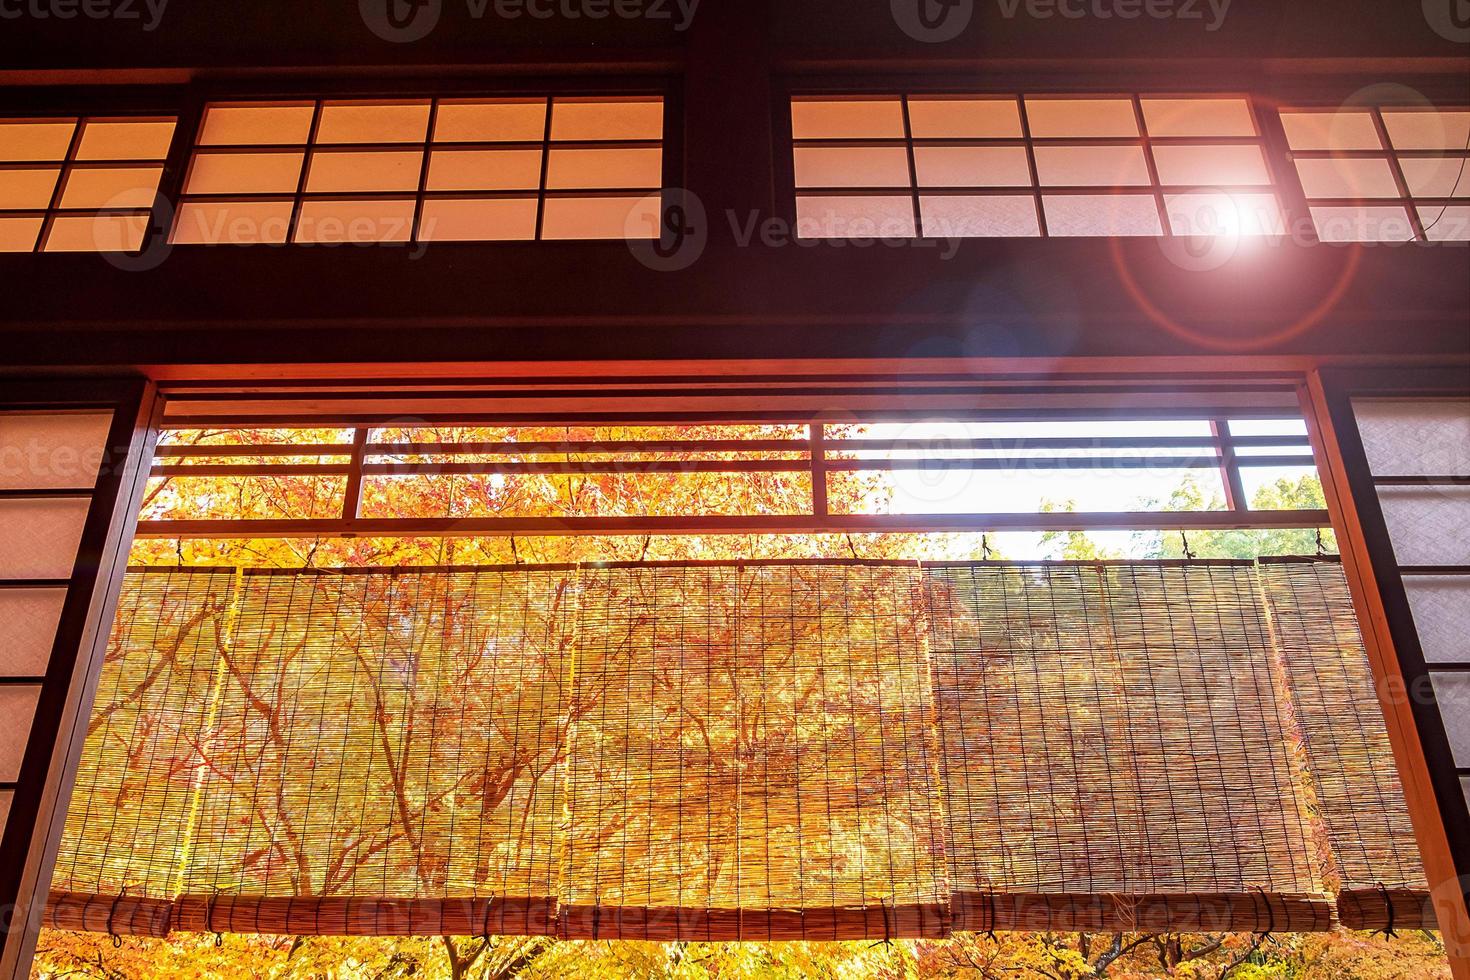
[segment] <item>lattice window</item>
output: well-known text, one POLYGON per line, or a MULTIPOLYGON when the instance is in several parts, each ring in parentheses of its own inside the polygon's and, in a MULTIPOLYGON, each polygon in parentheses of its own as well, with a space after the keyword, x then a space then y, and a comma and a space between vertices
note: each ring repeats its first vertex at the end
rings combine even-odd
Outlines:
POLYGON ((452 241, 654 238, 658 236, 664 105, 662 97, 553 97, 488 99, 453 98, 212 103, 205 109, 171 238, 179 244, 452 241))
POLYGON ((173 117, 74 117, 66 118, 0 118, 0 252, 87 251, 133 252, 142 246, 176 122, 173 117))
POLYGON ((1285 225, 1249 100, 1236 96, 909 95, 799 96, 791 102, 799 237, 811 238, 902 238, 1282 234, 1285 225))
POLYGON ((1423 107, 1365 107, 1282 109, 1281 120, 1319 239, 1332 242, 1470 241, 1470 110, 1423 107))

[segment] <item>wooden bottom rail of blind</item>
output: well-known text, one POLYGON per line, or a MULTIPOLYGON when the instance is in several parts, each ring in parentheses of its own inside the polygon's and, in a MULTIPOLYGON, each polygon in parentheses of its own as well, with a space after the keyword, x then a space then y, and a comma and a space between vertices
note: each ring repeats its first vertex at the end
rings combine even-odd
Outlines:
POLYGON ((550 898, 389 899, 352 897, 307 898, 188 895, 176 900, 52 892, 45 920, 47 928, 127 936, 164 937, 173 932, 368 937, 530 935, 579 940, 614 939, 665 941, 819 941, 945 938, 953 932, 1000 932, 1295 933, 1331 931, 1336 925, 1365 930, 1434 928, 1427 895, 1414 890, 1345 891, 1335 903, 1325 896, 1288 896, 1266 893, 1136 895, 955 893, 952 903, 772 909, 560 906, 550 898))
POLYGON ((1327 896, 1287 896, 1263 892, 1244 893, 1135 895, 1073 894, 991 894, 960 891, 953 896, 954 931, 970 932, 1009 931, 1028 932, 1125 932, 1172 933, 1269 932, 1292 933, 1332 931, 1337 919, 1334 903, 1327 896))
POLYGON ((1393 930, 1397 932, 1422 929, 1435 930, 1439 928, 1429 892, 1415 889, 1389 888, 1368 890, 1346 890, 1338 894, 1338 910, 1343 927, 1354 930, 1381 931, 1393 930))

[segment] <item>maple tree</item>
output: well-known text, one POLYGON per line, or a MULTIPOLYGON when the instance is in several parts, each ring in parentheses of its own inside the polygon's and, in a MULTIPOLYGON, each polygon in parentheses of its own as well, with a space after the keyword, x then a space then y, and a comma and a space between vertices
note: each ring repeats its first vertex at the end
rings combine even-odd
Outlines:
MULTIPOLYGON (((199 977, 484 978, 589 976, 730 977, 1032 977, 1068 980, 1108 977, 1153 977, 1319 980, 1449 976, 1441 944, 1428 932, 1393 940, 1350 933, 1268 937, 1243 935, 1051 934, 958 935, 943 941, 817 943, 559 942, 544 938, 356 939, 305 937, 177 935, 158 940, 47 931, 39 945, 35 974, 42 977, 199 977)), ((137 564, 273 568, 861 555, 867 557, 983 556, 974 535, 885 535, 700 535, 628 537, 139 540, 132 555, 137 564)), ((569 516, 694 512, 789 513, 806 506, 811 490, 800 473, 756 472, 736 474, 627 473, 539 476, 436 475, 418 479, 373 481, 364 486, 363 514, 569 516)), ((150 484, 143 512, 152 518, 324 516, 339 510, 343 478, 331 476, 165 477, 150 484)), ((241 873, 276 876, 313 894, 349 894, 361 841, 352 841, 319 865, 289 847, 250 856, 241 873)), ((495 736, 507 690, 492 679, 483 692, 485 774, 475 793, 504 792, 519 779, 541 779, 562 761, 554 747, 528 760, 495 736)), ((451 870, 428 859, 413 840, 413 820, 400 813, 370 850, 394 849, 422 883, 441 884, 451 870)), ((479 429, 386 430, 381 439, 587 439, 591 429, 479 429)), ((263 721, 252 752, 260 769, 281 768, 290 760, 271 701, 246 687, 242 693, 263 721)), ((888 474, 850 474, 834 485, 833 512, 871 506, 893 492, 888 474)), ((431 678, 392 710, 413 715, 422 732, 445 724, 426 700, 436 688, 466 677, 431 678)), ((210 445, 280 442, 281 433, 218 430, 180 433, 177 444, 210 445)), ((1320 506, 1320 489, 1306 480, 1269 487, 1257 505, 1320 506)), ((1236 554, 1260 547, 1258 538, 1218 531, 1219 537, 1190 537, 1196 552, 1236 554)), ((389 753, 386 797, 399 809, 411 805, 403 789, 410 758, 389 753)), ((1069 558, 1103 557, 1103 549, 1076 533, 1048 538, 1069 558)), ((1168 500, 1167 509, 1209 509, 1205 490, 1186 482, 1168 500)), ((599 427, 597 439, 648 439, 648 427, 599 427)), ((728 435, 728 427, 685 426, 672 429, 681 440, 728 435)), ((296 430, 288 437, 303 443, 340 442, 337 430, 296 430)), ((445 806, 467 788, 456 780, 432 790, 445 806)), ((741 437, 780 437, 781 427, 746 426, 741 437)), ((287 827, 283 806, 261 818, 287 827)), ((248 685, 244 664, 228 665, 239 684, 248 685)), ((1305 541, 1289 536, 1273 546, 1299 550, 1305 541)), ((1152 550, 1167 555, 1171 544, 1160 538, 1152 550)), ((409 456, 402 461, 435 462, 435 456, 409 456)), ((381 699, 375 719, 391 714, 381 699)))

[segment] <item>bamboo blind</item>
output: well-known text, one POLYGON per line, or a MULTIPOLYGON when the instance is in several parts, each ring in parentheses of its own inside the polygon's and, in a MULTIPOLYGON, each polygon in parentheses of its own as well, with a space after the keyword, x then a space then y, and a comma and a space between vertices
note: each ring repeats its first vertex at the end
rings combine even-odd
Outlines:
POLYGON ((563 897, 565 934, 575 937, 830 939, 891 935, 940 936, 948 933, 948 897, 927 662, 920 641, 918 580, 913 568, 804 565, 598 569, 586 575, 578 633, 577 710, 568 780, 571 821, 563 897))
MULTIPOLYGON (((953 929, 1305 930, 1330 928, 1334 915, 1313 833, 1312 798, 1279 657, 1305 671, 1315 626, 1290 639, 1283 606, 1270 585, 1280 652, 1250 563, 1198 562, 937 565, 831 562, 354 571, 151 571, 128 576, 57 868, 49 916, 56 927, 163 935, 172 930, 386 935, 551 934, 572 938, 811 939, 941 936, 953 929)), ((1362 845, 1363 874, 1394 888, 1412 850, 1386 871, 1378 845, 1362 845)), ((1330 616, 1352 615, 1341 594, 1320 591, 1330 616)), ((1393 798, 1385 782, 1373 808, 1393 798)))
POLYGON ((1212 931, 1274 928, 1306 932, 1330 925, 1299 768, 1289 746, 1289 708, 1272 672, 1269 634, 1248 563, 1195 562, 1183 564, 974 565, 930 568, 936 690, 951 833, 951 874, 957 929, 1212 931))
POLYGON ((1323 819, 1332 844, 1339 887, 1338 904, 1343 924, 1356 929, 1436 928, 1429 892, 1370 666, 1354 612, 1347 582, 1340 564, 1328 561, 1261 561, 1260 578, 1298 710, 1323 819))

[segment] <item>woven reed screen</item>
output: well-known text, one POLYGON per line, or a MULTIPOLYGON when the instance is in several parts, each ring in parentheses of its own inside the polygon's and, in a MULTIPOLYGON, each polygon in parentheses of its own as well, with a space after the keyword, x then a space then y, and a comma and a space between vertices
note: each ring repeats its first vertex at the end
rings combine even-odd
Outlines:
POLYGON ((1332 844, 1339 886, 1338 907, 1344 925, 1356 929, 1436 928, 1429 892, 1371 671, 1342 567, 1333 561, 1262 561, 1259 574, 1296 702, 1322 813, 1332 844))
POLYGON ((606 938, 766 939, 942 936, 952 929, 1323 929, 1333 920, 1312 835, 1293 719, 1251 567, 1244 563, 911 566, 836 562, 349 573, 167 571, 128 576, 55 879, 50 922, 58 927, 163 935, 171 930, 406 935, 517 933, 606 938))
POLYGON ((571 824, 563 901, 568 936, 617 935, 657 938, 836 939, 876 935, 941 936, 948 933, 948 896, 928 670, 921 642, 919 581, 913 567, 795 566, 593 569, 585 578, 576 670, 576 700, 596 705, 574 727, 568 783, 571 824))
POLYGON ((1268 920, 1282 930, 1309 931, 1329 926, 1300 768, 1291 756, 1289 708, 1271 668, 1270 638, 1248 563, 931 567, 936 683, 950 825, 956 927, 964 929, 1207 931, 1258 929, 1268 920))

